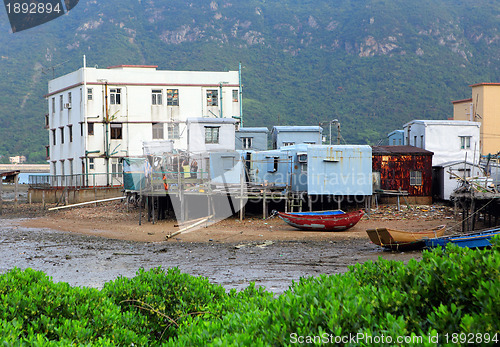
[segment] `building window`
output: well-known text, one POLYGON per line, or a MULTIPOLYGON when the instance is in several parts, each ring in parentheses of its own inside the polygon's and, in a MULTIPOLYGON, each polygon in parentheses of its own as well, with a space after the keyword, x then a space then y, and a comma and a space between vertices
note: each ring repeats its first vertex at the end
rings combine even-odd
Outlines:
POLYGON ((392 145, 396 145, 396 139, 393 139, 392 142, 393 142, 392 145))
POLYGON ((51 172, 53 172, 53 175, 56 176, 57 174, 57 166, 56 161, 52 161, 54 162, 51 162, 51 170, 52 168, 51 172))
POLYGON ((471 148, 470 139, 471 141, 471 136, 460 136, 460 148, 463 149, 469 149, 471 148))
POLYGON ((88 135, 90 136, 94 135, 94 123, 88 123, 87 125, 88 131, 88 135))
POLYGON ((218 144, 219 142, 219 127, 205 127, 205 143, 208 144, 218 144))
POLYGON ((152 105, 162 105, 162 91, 160 90, 152 90, 152 105))
POLYGON ((50 146, 46 145, 48 146, 45 146, 46 150, 46 159, 49 160, 50 158, 50 146))
POLYGON ((95 165, 94 158, 89 158, 88 164, 89 162, 89 168, 88 166, 89 171, 92 170, 96 169, 95 168, 95 165))
POLYGON ((177 123, 173 123, 175 124, 168 124, 168 139, 172 140, 173 139, 178 139, 180 138, 179 133, 179 124, 177 123))
POLYGON ((414 136, 414 142, 413 144, 416 148, 417 144, 417 136, 414 136))
POLYGON ((64 128, 62 127, 60 128, 61 140, 61 144, 64 144, 64 128))
POLYGON ((121 88, 117 88, 113 89, 110 89, 110 104, 115 105, 115 104, 117 105, 121 104, 121 88))
POLYGON ((65 174, 65 162, 64 160, 60 160, 61 168, 61 176, 64 176, 65 174))
POLYGON ((178 89, 167 89, 167 106, 179 106, 178 91, 178 89))
POLYGON ((252 147, 252 140, 254 140, 250 137, 243 137, 242 140, 242 148, 245 149, 251 149, 252 147))
POLYGON ((206 94, 207 96, 207 106, 218 106, 218 90, 207 90, 206 94))
POLYGON ((52 134, 52 139, 53 141, 52 140, 54 147, 56 144, 56 130, 54 129, 51 130, 52 134))
POLYGON ((235 158, 233 157, 222 157, 222 166, 224 171, 227 171, 233 169, 235 165, 234 162, 235 158))
POLYGON ((152 138, 155 139, 163 139, 164 137, 164 127, 163 123, 153 123, 152 126, 152 138))
POLYGON ((117 178, 121 177, 123 170, 123 165, 120 159, 118 158, 113 158, 111 159, 112 169, 112 178, 117 178))
POLYGON ((72 100, 72 95, 70 91, 68 94, 68 105, 69 103, 68 108, 72 107, 71 106, 72 100))
POLYGON ((234 102, 238 102, 238 90, 234 89, 236 90, 232 90, 232 101, 234 102))
POLYGON ((52 113, 55 113, 55 97, 53 97, 52 100, 52 111, 51 109, 52 113))
POLYGON ((423 150, 424 146, 424 137, 422 134, 420 137, 421 142, 420 140, 421 146, 420 146, 423 150))
POLYGON ((291 146, 295 144, 295 142, 283 142, 283 146, 291 146))
POLYGON ((63 111, 63 95, 60 95, 60 111, 63 111))
POLYGON ((91 101, 92 99, 93 101, 93 89, 91 88, 87 88, 87 100, 91 101))
POLYGON ((410 185, 413 186, 421 186, 422 184, 422 172, 418 171, 410 171, 410 185))
POLYGON ((69 135, 69 141, 70 143, 73 142, 73 136, 72 125, 68 125, 69 135))
POLYGON ((276 172, 278 171, 279 157, 267 157, 267 171, 270 172, 276 172))
POLYGON ((110 126, 111 130, 110 131, 110 135, 111 139, 122 139, 122 123, 111 123, 110 126))
POLYGON ((45 129, 48 129, 50 127, 49 118, 49 114, 46 114, 45 117, 45 129))

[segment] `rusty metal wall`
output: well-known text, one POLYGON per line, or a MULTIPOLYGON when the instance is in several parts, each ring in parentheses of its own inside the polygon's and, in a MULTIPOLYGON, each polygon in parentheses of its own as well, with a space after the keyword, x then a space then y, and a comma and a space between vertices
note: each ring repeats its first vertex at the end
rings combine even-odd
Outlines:
POLYGON ((386 190, 396 190, 400 189, 408 192, 410 196, 431 196, 432 190, 432 156, 426 155, 373 155, 372 162, 372 166, 373 172, 380 172, 381 189, 386 190), (418 171, 422 172, 422 186, 410 185, 410 171, 418 171))

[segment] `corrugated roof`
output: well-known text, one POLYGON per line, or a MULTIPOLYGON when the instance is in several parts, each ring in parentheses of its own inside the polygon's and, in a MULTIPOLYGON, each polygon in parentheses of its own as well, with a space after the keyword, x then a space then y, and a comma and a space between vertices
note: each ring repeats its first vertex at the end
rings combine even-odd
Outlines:
POLYGON ((284 131, 291 132, 316 132, 324 130, 319 126, 274 126, 272 130, 272 132, 280 132, 284 131))
POLYGON ((418 147, 412 146, 372 146, 372 154, 375 155, 427 155, 431 156, 435 153, 418 147))

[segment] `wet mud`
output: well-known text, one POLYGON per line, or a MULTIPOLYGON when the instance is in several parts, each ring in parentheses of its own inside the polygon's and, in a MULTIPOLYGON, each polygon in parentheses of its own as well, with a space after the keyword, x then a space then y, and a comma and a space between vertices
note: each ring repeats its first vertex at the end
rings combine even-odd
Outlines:
POLYGON ((370 243, 368 239, 279 241, 257 241, 233 243, 211 242, 182 242, 173 240, 166 242, 139 242, 119 240, 38 228, 29 228, 18 226, 19 220, 0 219, 0 274, 16 267, 23 269, 28 268, 42 271, 53 278, 56 282, 62 281, 74 286, 83 286, 101 288, 103 284, 120 276, 133 277, 140 268, 148 269, 160 266, 164 268, 177 267, 183 272, 196 276, 205 276, 213 283, 222 285, 227 289, 243 289, 253 282, 277 294, 284 292, 293 282, 305 277, 342 273, 348 270, 348 266, 381 258, 406 261, 412 258, 421 259, 421 252, 417 251, 401 253, 385 251, 370 243))

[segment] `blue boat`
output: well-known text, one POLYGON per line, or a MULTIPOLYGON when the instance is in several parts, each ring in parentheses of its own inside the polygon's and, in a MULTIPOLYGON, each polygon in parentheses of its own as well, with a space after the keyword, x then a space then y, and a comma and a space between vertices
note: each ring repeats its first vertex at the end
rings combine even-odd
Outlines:
POLYGON ((495 228, 467 234, 461 235, 453 235, 436 238, 425 239, 425 243, 427 248, 445 247, 447 244, 451 243, 455 244, 460 247, 475 248, 482 248, 491 246, 490 239, 496 235, 500 235, 500 228, 495 228))

